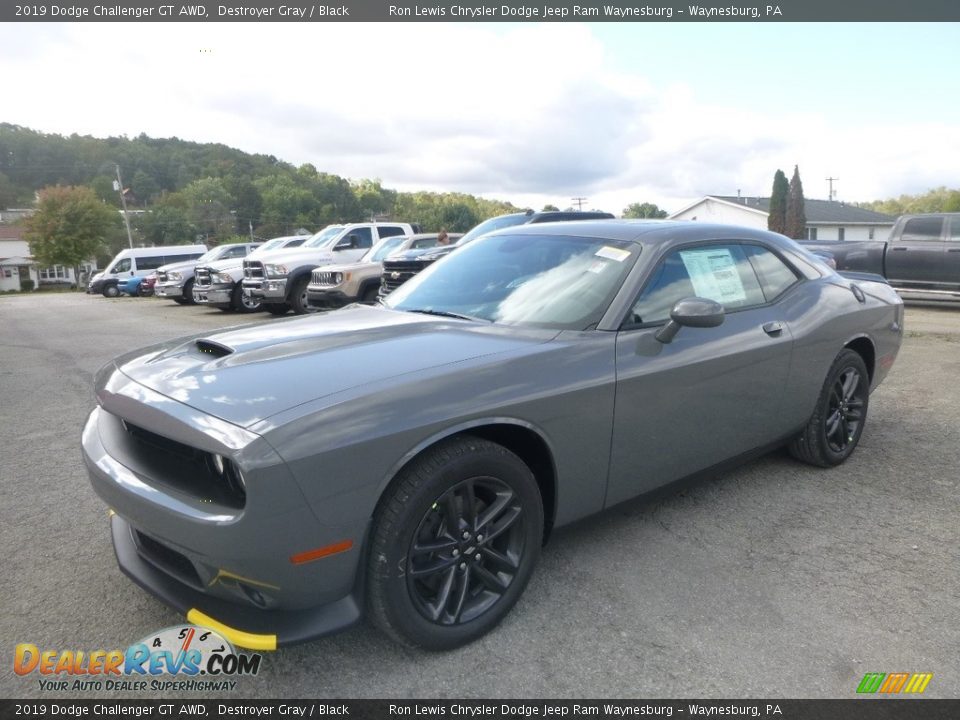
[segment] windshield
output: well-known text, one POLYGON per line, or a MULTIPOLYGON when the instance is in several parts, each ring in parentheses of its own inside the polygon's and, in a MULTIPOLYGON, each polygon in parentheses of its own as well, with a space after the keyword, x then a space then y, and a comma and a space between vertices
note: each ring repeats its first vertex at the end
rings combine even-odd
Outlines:
POLYGON ((323 245, 332 238, 339 234, 343 230, 343 226, 330 226, 318 232, 303 244, 303 247, 319 247, 323 245))
POLYGON ((484 238, 448 256, 402 285, 385 299, 384 304, 394 309, 432 314, 449 314, 504 324, 529 325, 585 330, 596 326, 639 254, 641 248, 634 243, 594 238, 571 237, 562 235, 500 235, 484 238))
POLYGON ((471 229, 455 244, 459 246, 466 244, 480 236, 496 230, 525 223, 529 217, 527 214, 520 213, 500 216, 489 219, 471 229))
POLYGON ((406 240, 406 236, 393 236, 384 240, 380 243, 372 248, 361 258, 359 262, 379 262, 385 257, 400 247, 406 240))
POLYGON ((216 260, 222 252, 222 248, 213 248, 205 253, 201 256, 195 261, 198 264, 211 261, 216 260))

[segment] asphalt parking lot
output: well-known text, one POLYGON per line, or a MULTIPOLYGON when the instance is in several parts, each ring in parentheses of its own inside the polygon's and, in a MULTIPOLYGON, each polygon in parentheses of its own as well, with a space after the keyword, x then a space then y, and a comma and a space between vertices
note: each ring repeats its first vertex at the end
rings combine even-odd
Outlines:
MULTIPOLYGON (((859 449, 844 467, 829 471, 802 466, 780 452, 659 500, 629 503, 554 534, 522 599, 500 628, 471 646, 441 655, 403 650, 365 624, 341 635, 266 655, 259 676, 240 680, 232 697, 425 698, 567 697, 851 697, 865 672, 933 672, 925 697, 960 697, 960 378, 960 307, 909 306, 905 342, 892 374, 872 397, 868 423, 859 449)), ((96 369, 118 353, 170 338, 239 323, 278 322, 265 314, 237 315, 153 299, 105 298, 77 293, 0 297, 0 536, 5 553, 0 568, 3 598, 0 616, 0 697, 41 697, 36 674, 22 678, 12 672, 14 645, 25 642, 60 651, 122 648, 182 619, 127 580, 117 568, 109 539, 106 509, 88 483, 79 452, 79 432, 94 402, 91 382, 96 369)))

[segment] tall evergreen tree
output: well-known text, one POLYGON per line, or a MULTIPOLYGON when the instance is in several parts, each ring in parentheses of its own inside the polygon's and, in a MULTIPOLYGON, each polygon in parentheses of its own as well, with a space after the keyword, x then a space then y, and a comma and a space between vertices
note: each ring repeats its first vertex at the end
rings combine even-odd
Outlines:
POLYGON ((797 165, 794 172, 789 184, 786 214, 786 223, 785 234, 789 237, 795 239, 804 239, 806 235, 805 203, 802 186, 797 165))
POLYGON ((774 232, 782 234, 786 234, 786 212, 789 188, 788 180, 782 170, 778 169, 774 176, 769 206, 768 225, 768 229, 774 232))

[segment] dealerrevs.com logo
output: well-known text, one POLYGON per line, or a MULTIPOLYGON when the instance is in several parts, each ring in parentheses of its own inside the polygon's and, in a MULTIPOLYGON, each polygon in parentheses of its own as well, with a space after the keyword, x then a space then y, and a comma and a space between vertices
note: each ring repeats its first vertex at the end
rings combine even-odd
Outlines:
POLYGON ((199 691, 234 690, 238 682, 233 677, 258 674, 262 655, 238 653, 231 644, 215 631, 194 625, 181 625, 167 628, 145 638, 123 650, 43 650, 31 643, 20 643, 15 647, 14 670, 18 676, 36 676, 41 691, 199 691))

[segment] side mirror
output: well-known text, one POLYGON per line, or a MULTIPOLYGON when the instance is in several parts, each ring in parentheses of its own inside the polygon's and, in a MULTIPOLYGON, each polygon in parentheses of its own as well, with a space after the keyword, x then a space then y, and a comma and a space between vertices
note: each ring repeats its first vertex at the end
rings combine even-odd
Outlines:
POLYGON ((712 300, 696 297, 679 300, 674 306, 671 312, 670 321, 657 332, 655 337, 660 343, 667 344, 671 342, 681 327, 691 327, 704 328, 720 326, 724 322, 725 312, 723 306, 712 300))

